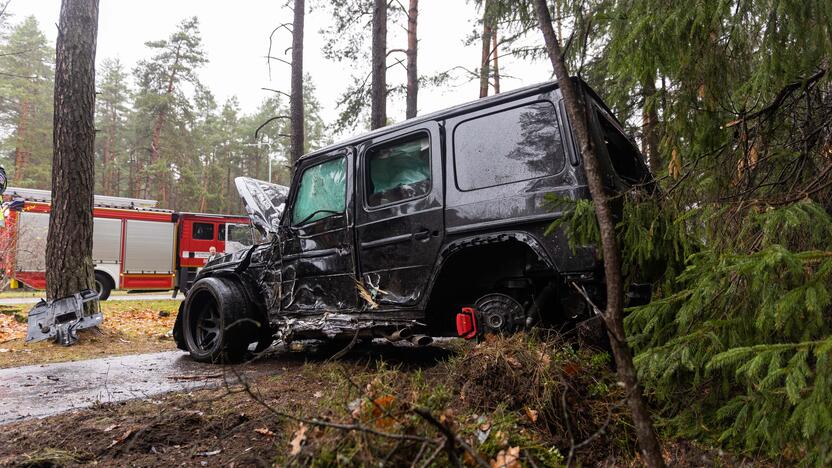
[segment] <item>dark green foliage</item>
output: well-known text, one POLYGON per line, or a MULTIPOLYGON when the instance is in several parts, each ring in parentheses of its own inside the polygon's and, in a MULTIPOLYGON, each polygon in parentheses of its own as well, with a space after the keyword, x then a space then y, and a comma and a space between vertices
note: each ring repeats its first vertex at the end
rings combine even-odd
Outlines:
MULTIPOLYGON (((702 228, 726 219, 725 209, 693 209, 681 216, 653 201, 629 201, 617 227, 630 279, 647 277, 663 288, 651 304, 631 310, 626 323, 642 381, 667 418, 666 423, 675 433, 708 438, 739 450, 763 451, 770 456, 780 455, 818 465, 832 463, 832 301, 832 216, 817 203, 807 200, 781 207, 748 210, 734 236, 726 238, 724 229, 702 228), (652 269, 653 265, 666 265, 667 269, 652 269)), ((579 201, 555 227, 564 228, 574 245, 598 242, 591 201, 579 201)))

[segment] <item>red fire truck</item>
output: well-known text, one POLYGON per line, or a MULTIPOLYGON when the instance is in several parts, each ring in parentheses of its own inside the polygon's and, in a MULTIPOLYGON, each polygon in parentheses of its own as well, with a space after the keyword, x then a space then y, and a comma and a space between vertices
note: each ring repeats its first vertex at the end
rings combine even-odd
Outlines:
MULTIPOLYGON (((102 299, 106 299, 112 289, 137 290, 163 290, 186 291, 198 269, 203 266, 209 254, 210 247, 215 247, 218 253, 232 252, 252 244, 252 232, 248 218, 243 216, 179 212, 155 208, 157 202, 153 200, 103 196, 95 195, 94 200, 93 254, 96 286, 102 299)), ((18 287, 22 284, 35 289, 45 289, 45 254, 51 198, 50 191, 9 187, 6 191, 0 234, 1 261, 4 275, 11 287, 18 287)))

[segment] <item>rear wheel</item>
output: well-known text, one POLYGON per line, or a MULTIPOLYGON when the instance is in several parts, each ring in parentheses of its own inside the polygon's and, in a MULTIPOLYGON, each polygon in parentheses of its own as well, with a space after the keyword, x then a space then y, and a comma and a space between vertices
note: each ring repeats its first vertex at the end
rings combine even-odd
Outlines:
POLYGON ((99 295, 99 300, 106 300, 109 298, 111 291, 113 287, 111 279, 104 273, 100 272, 95 272, 94 277, 95 285, 95 289, 99 295))
POLYGON ((475 304, 475 309, 478 315, 478 322, 481 330, 485 333, 508 334, 515 333, 524 330, 529 324, 527 318, 526 308, 514 298, 508 295, 500 293, 491 293, 483 296, 478 299, 475 304))
POLYGON ((218 363, 238 362, 245 357, 249 344, 258 340, 257 330, 247 318, 250 312, 242 287, 235 282, 216 278, 206 278, 197 282, 189 292, 183 309, 183 332, 185 345, 191 356, 195 361, 218 363))

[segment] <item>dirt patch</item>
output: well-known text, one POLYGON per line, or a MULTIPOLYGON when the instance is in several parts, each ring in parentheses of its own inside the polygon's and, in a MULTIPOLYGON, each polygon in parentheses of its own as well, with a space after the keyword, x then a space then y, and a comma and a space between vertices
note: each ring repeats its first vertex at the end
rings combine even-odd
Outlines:
POLYGON ((62 347, 50 342, 44 342, 25 344, 27 314, 32 305, 0 306, 0 368, 13 367, 25 365, 79 360, 99 357, 173 350, 175 346, 169 333, 173 326, 180 301, 166 300, 162 301, 124 301, 102 302, 104 321, 98 329, 83 330, 79 334, 80 341, 71 347, 62 347))
MULTIPOLYGON (((576 443, 601 429, 596 443, 585 445, 574 453, 579 465, 640 466, 618 391, 603 354, 573 348, 567 344, 515 338, 487 342, 477 346, 453 344, 444 347, 414 348, 377 344, 359 347, 337 362, 326 361, 333 349, 310 347, 299 353, 284 352, 267 358, 283 364, 274 375, 256 378, 246 384, 169 395, 165 397, 98 406, 37 421, 25 421, 4 426, 0 432, 0 465, 55 464, 71 466, 92 463, 108 466, 198 465, 249 466, 296 465, 340 466, 432 464, 439 467, 458 462, 470 466, 505 462, 507 466, 555 466, 563 464, 569 454, 571 433, 576 443), (556 389, 563 385, 572 386, 575 396, 556 389), (555 385, 551 392, 538 386, 555 385), (565 400, 568 416, 562 415, 565 400)), ((670 441, 665 447, 668 461, 676 466, 734 465, 740 459, 690 444, 670 441)))

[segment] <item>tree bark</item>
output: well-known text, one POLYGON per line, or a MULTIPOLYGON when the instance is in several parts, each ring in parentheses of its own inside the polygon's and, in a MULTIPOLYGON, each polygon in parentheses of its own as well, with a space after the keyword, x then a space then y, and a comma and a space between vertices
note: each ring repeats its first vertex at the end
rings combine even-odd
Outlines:
POLYGON ((603 183, 600 163, 589 132, 587 108, 569 76, 559 43, 554 31, 546 0, 534 0, 535 9, 551 63, 553 67, 566 108, 569 119, 572 125, 580 147, 588 185, 595 207, 601 237, 606 283, 606 310, 603 316, 615 359, 619 378, 624 385, 642 455, 646 464, 651 467, 663 467, 664 463, 659 443, 654 431, 649 412, 642 393, 623 326, 623 299, 624 289, 621 264, 621 257, 616 237, 612 211, 603 183))
POLYGON ((303 92, 303 53, 305 6, 305 0, 294 0, 294 15, 292 33, 293 37, 292 44, 292 56, 291 75, 290 118, 291 131, 290 164, 292 168, 304 153, 305 136, 303 92))
POLYGON ((52 184, 52 201, 46 253, 47 298, 56 299, 73 294, 83 289, 94 288, 92 254, 94 170, 94 146, 95 60, 98 18, 98 0, 62 0, 56 48, 52 184))
POLYGON ((386 82, 386 47, 387 25, 387 0, 375 0, 373 14, 372 49, 372 71, 371 94, 371 130, 386 126, 386 97, 387 93, 386 82))
POLYGON ((491 43, 492 33, 491 20, 489 16, 489 10, 491 5, 491 1, 487 0, 484 7, 483 12, 482 50, 481 57, 480 80, 480 86, 479 97, 482 98, 488 96, 490 73, 490 65, 491 43))
POLYGON ((655 104, 648 106, 646 102, 656 95, 655 76, 650 76, 645 81, 642 87, 643 93, 644 105, 642 114, 643 120, 644 143, 643 152, 647 155, 650 168, 654 176, 662 170, 662 164, 661 157, 658 150, 659 145, 658 122, 658 115, 655 104))
POLYGON ((499 55, 499 49, 497 33, 497 28, 496 26, 492 28, 492 41, 491 39, 493 45, 492 50, 493 56, 493 86, 495 95, 500 93, 500 84, 499 61, 498 63, 499 55))
POLYGON ((102 190, 104 195, 113 195, 113 170, 112 166, 114 161, 113 152, 113 148, 115 144, 115 126, 117 119, 115 108, 111 105, 109 109, 110 126, 108 130, 103 152, 102 171, 103 171, 102 184, 102 190))
MULTIPOLYGON (((156 117, 152 133, 150 166, 154 165, 160 159, 160 153, 161 135, 165 121, 168 103, 164 101, 156 117)), ((165 100, 169 99, 173 92, 176 76, 176 72, 179 65, 181 50, 181 45, 178 45, 176 50, 174 59, 165 93, 165 100)), ((166 206, 167 198, 165 187, 166 184, 162 183, 159 188, 162 208, 166 206)), ((151 170, 146 171, 145 180, 145 192, 144 196, 147 197, 147 192, 150 188, 150 174, 151 170)))
POLYGON ((418 37, 417 33, 418 7, 418 0, 410 0, 408 12, 408 21, 407 36, 408 40, 407 55, 407 79, 406 102, 406 118, 409 119, 416 117, 417 113, 418 95, 418 90, 419 86, 418 79, 417 59, 418 55, 418 37))

